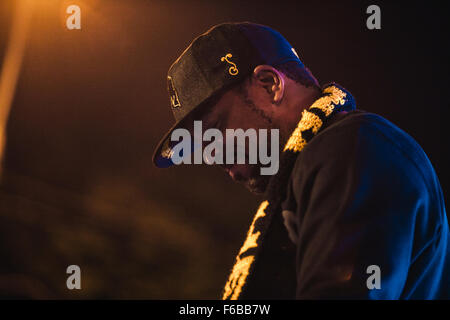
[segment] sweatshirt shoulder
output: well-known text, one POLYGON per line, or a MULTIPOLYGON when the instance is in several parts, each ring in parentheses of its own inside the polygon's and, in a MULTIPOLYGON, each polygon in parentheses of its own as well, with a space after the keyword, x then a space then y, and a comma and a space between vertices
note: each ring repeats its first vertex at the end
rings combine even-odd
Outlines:
POLYGON ((303 150, 297 159, 294 171, 306 166, 322 165, 331 161, 337 165, 341 162, 343 167, 353 160, 358 159, 374 164, 381 162, 392 168, 391 170, 405 171, 419 178, 431 189, 436 189, 438 184, 436 174, 430 161, 420 145, 408 134, 390 121, 379 115, 360 110, 355 110, 335 119, 313 138, 303 150))
MULTIPOLYGON (((415 158, 420 158, 425 155, 421 147, 411 136, 394 124, 380 115, 360 110, 355 110, 344 115, 333 121, 328 125, 311 141, 309 150, 319 146, 329 148, 335 145, 341 146, 344 145, 359 144, 363 143, 373 145, 374 148, 380 145, 388 144, 395 148, 403 150, 405 154, 413 154, 415 158)), ((306 146, 305 151, 309 151, 306 146)))
MULTIPOLYGON (((338 131, 344 129, 351 132, 351 127, 355 131, 362 127, 370 127, 374 129, 378 129, 380 131, 392 131, 391 134, 398 134, 402 135, 407 134, 399 128, 394 124, 385 118, 377 114, 368 112, 361 110, 355 110, 348 113, 333 121, 322 130, 319 134, 327 133, 330 131, 338 131)), ((410 136, 407 137, 412 139, 410 136)))

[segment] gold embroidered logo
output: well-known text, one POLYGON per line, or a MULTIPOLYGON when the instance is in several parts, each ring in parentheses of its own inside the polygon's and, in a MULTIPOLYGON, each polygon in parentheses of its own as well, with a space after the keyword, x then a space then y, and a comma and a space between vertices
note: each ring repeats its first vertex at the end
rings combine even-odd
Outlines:
POLYGON ((260 231, 255 232, 255 225, 257 220, 266 216, 265 210, 269 204, 268 200, 262 202, 257 212, 254 217, 251 225, 248 231, 246 240, 240 250, 231 273, 224 289, 223 300, 229 299, 236 300, 239 296, 245 283, 250 270, 250 268, 255 258, 253 254, 242 258, 241 256, 250 249, 253 248, 258 247, 258 239, 261 233, 260 231))
POLYGON ((234 76, 238 74, 238 72, 239 72, 237 67, 236 64, 230 61, 229 62, 229 58, 232 58, 232 55, 233 54, 229 53, 222 57, 221 58, 222 63, 224 61, 232 65, 228 70, 229 74, 234 76))
POLYGON ((172 108, 177 108, 181 106, 180 102, 179 101, 178 96, 173 84, 172 78, 169 75, 168 77, 168 89, 170 101, 172 108))
POLYGON ((169 144, 169 140, 166 140, 163 145, 162 149, 161 150, 161 156, 165 158, 170 159, 173 155, 174 151, 170 148, 169 144))

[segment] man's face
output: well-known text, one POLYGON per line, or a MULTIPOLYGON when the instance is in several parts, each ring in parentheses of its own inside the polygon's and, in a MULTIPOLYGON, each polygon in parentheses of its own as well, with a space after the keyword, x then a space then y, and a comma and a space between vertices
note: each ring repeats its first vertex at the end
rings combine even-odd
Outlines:
MULTIPOLYGON (((258 129, 268 129, 268 131, 275 128, 271 118, 267 111, 270 108, 267 107, 268 99, 266 94, 263 89, 252 88, 251 84, 244 89, 231 89, 226 92, 217 100, 212 104, 208 106, 208 110, 203 113, 201 117, 196 119, 202 121, 205 129, 210 128, 214 128, 219 129, 224 137, 224 145, 227 145, 226 136, 226 129, 242 129, 245 131, 250 128, 255 129, 258 133, 258 129)), ((261 163, 248 164, 248 158, 249 146, 247 140, 245 146, 246 159, 245 164, 236 164, 236 160, 233 164, 226 164, 220 165, 230 176, 235 181, 244 184, 249 190, 255 193, 264 193, 271 176, 260 174, 261 163)), ((271 145, 269 140, 268 145, 271 145)))

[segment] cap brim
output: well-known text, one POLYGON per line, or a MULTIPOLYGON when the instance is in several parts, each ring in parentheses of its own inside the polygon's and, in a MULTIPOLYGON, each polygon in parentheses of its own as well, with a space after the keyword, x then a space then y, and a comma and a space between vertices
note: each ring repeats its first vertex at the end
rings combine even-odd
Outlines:
POLYGON ((186 119, 184 118, 174 124, 159 142, 157 146, 154 151, 152 159, 155 166, 159 168, 167 168, 175 164, 172 161, 170 156, 171 152, 170 143, 170 137, 173 131, 178 128, 181 127, 181 123, 186 119))
POLYGON ((153 155, 152 160, 155 166, 159 168, 167 168, 175 164, 171 159, 171 150, 177 143, 170 145, 170 137, 173 131, 179 128, 186 128, 187 122, 191 121, 195 121, 195 117, 196 111, 200 110, 202 106, 204 106, 209 99, 208 99, 202 103, 194 108, 184 116, 184 117, 177 121, 175 123, 162 138, 155 149, 153 155))

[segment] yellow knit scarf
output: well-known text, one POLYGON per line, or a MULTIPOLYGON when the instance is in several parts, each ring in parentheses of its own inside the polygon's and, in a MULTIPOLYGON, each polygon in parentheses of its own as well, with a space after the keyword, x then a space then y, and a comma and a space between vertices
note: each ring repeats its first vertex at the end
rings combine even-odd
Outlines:
MULTIPOLYGON (((313 103, 309 108, 304 110, 300 121, 285 145, 283 152, 292 152, 297 153, 303 150, 309 140, 319 132, 325 120, 335 113, 340 111, 340 107, 346 103, 347 94, 336 85, 332 84, 324 88, 322 96, 313 103)), ((248 231, 246 239, 239 252, 232 270, 224 289, 222 299, 237 300, 241 294, 249 275, 251 272, 251 268, 255 261, 257 254, 253 252, 257 252, 257 250, 251 250, 253 254, 249 254, 249 249, 257 248, 261 245, 262 231, 257 229, 255 225, 259 225, 259 221, 266 219, 268 215, 266 209, 269 205, 269 201, 265 200, 260 205, 255 215, 248 231)))

